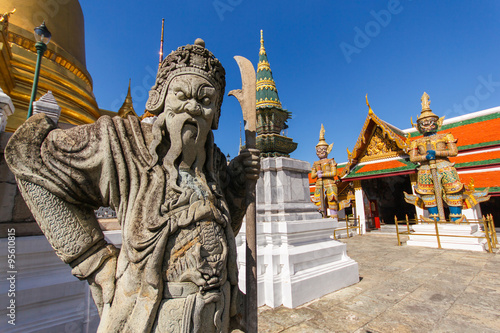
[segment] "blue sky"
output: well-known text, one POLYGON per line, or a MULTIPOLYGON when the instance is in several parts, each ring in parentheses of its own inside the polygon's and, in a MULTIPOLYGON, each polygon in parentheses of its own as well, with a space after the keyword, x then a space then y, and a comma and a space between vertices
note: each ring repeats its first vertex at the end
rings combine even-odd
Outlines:
MULTIPOLYGON (((393 0, 389 1, 252 1, 248 0, 120 1, 85 0, 81 2, 85 18, 87 67, 94 81, 94 92, 100 108, 117 111, 124 99, 130 77, 135 110, 142 115, 149 89, 154 83, 158 61, 161 19, 165 17, 165 55, 181 45, 192 44, 197 37, 205 39, 206 45, 223 64, 227 74, 226 92, 241 87, 240 73, 232 56, 239 55, 249 58, 256 68, 260 41, 260 29, 264 30, 265 46, 283 107, 292 112, 287 135, 293 138, 298 147, 291 157, 312 162, 317 159, 315 150, 321 123, 326 127, 326 141, 335 143, 331 155, 339 163, 347 160, 346 148, 353 149, 368 112, 364 99, 367 93, 372 108, 379 117, 401 129, 410 128, 410 116, 417 117, 421 111, 420 98, 425 90, 431 96, 431 107, 436 114, 450 118, 500 105, 500 23, 500 2, 492 0, 470 1, 393 0)), ((234 97, 225 97, 219 129, 215 133, 217 144, 233 157, 237 154, 240 134, 241 110, 234 97)))

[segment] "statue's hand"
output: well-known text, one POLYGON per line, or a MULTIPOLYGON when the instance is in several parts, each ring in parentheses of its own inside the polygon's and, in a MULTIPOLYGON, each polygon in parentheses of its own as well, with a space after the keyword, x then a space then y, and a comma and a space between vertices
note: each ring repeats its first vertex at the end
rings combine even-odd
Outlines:
POLYGON ((260 151, 257 149, 245 149, 235 158, 243 165, 246 179, 255 180, 259 179, 260 169, 260 151))
POLYGON ((112 302, 114 296, 115 290, 115 280, 117 260, 118 259, 114 256, 107 258, 100 268, 96 270, 93 274, 88 277, 88 281, 89 285, 92 295, 100 314, 101 314, 104 305, 112 302))
POLYGON ((317 170, 317 176, 318 178, 322 178, 323 177, 323 173, 320 169, 318 172, 317 170))
POLYGON ((427 152, 426 159, 429 160, 435 160, 436 158, 436 154, 435 150, 428 150, 427 152))

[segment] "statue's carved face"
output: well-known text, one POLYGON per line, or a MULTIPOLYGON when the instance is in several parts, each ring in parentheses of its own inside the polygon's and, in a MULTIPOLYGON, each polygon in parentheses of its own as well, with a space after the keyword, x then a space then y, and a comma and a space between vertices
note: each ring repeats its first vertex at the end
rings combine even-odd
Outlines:
POLYGON ((429 134, 437 132, 438 127, 437 120, 437 119, 433 117, 429 117, 418 121, 417 123, 419 132, 423 134, 429 134))
POLYGON ((316 153, 319 159, 324 159, 328 157, 328 151, 327 153, 328 146, 319 146, 317 147, 316 148, 316 153))
POLYGON ((173 78, 169 85, 164 107, 164 118, 170 138, 171 144, 168 157, 173 160, 176 160, 178 156, 182 154, 181 163, 181 167, 186 168, 203 165, 205 158, 205 144, 215 116, 217 112, 217 91, 208 80, 200 76, 193 74, 185 74, 173 78))
POLYGON ((171 81, 165 101, 165 109, 169 109, 175 114, 185 114, 198 122, 202 118, 204 123, 211 125, 217 110, 216 105, 216 90, 209 81, 197 75, 187 74, 176 77, 171 81))

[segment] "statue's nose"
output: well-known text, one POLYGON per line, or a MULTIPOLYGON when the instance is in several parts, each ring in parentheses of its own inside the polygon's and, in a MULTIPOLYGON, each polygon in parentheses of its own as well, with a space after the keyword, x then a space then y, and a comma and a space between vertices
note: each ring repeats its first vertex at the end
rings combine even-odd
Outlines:
POLYGON ((199 104, 195 101, 193 100, 191 100, 187 102, 184 108, 186 112, 193 116, 197 116, 201 114, 201 108, 199 104))

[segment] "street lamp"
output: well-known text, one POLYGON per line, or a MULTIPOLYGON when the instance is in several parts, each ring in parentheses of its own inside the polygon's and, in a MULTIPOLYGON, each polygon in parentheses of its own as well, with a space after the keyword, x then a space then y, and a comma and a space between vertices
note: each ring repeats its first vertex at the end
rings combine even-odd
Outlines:
POLYGON ((38 27, 34 28, 34 33, 36 41, 37 41, 35 45, 37 52, 37 60, 35 70, 31 96, 29 106, 27 118, 31 117, 33 110, 33 103, 36 96, 39 75, 41 62, 43 55, 47 48, 47 44, 50 42, 51 34, 45 25, 45 21, 38 27))

